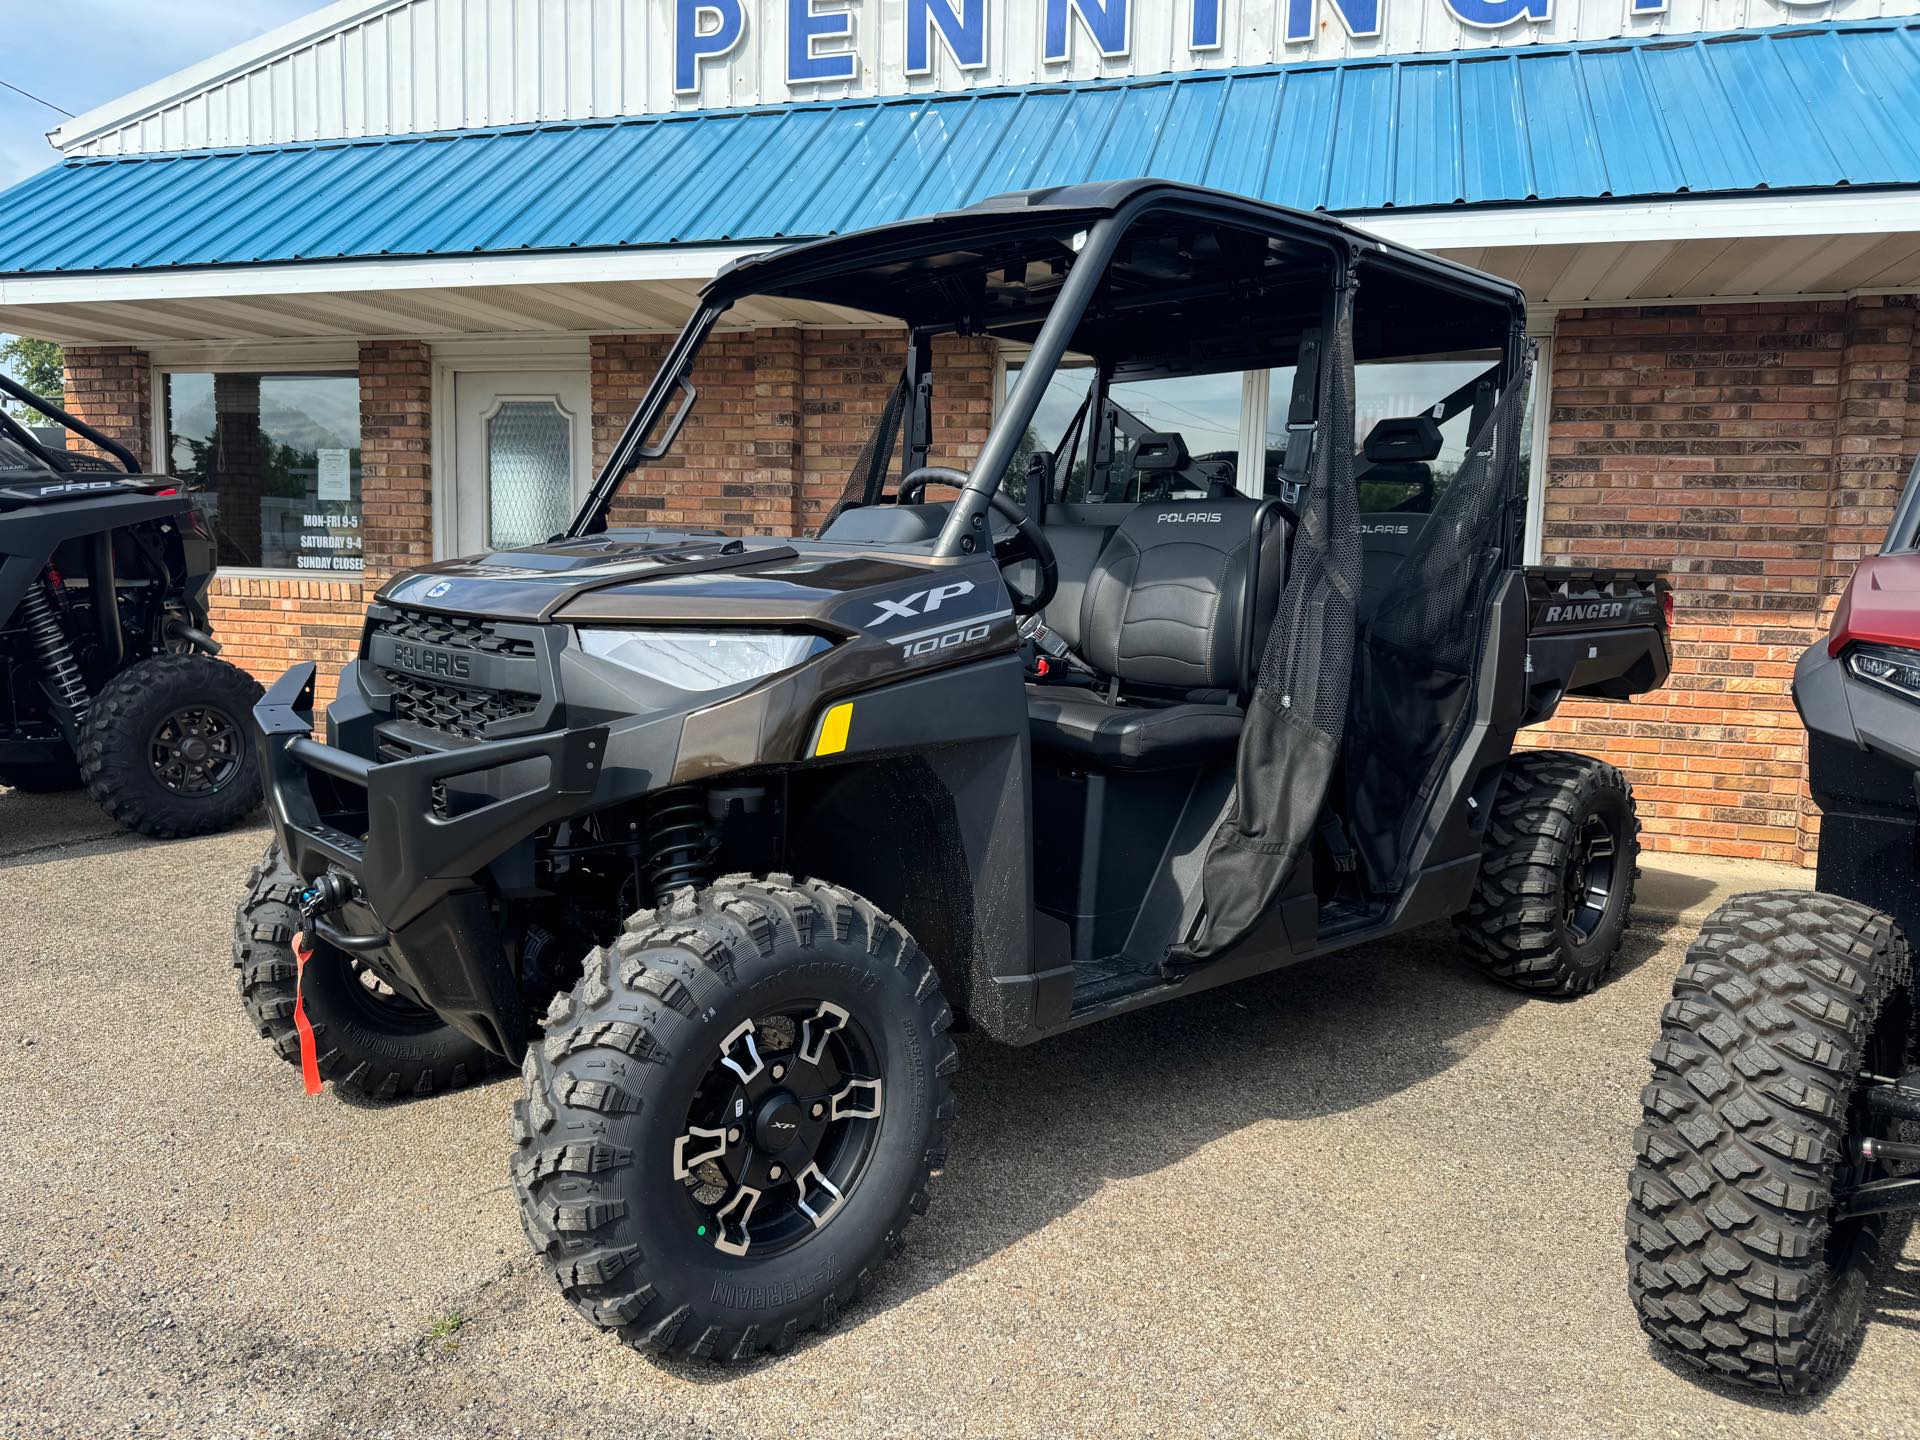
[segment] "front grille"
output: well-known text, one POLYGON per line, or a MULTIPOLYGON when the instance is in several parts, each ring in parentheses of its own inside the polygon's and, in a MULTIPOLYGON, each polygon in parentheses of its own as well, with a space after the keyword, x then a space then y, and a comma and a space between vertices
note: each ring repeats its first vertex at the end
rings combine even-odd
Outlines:
POLYGON ((537 697, 506 692, 485 691, 435 683, 391 670, 381 672, 391 691, 394 717, 436 732, 475 740, 484 738, 483 726, 532 714, 538 707, 537 697))
POLYGON ((384 606, 373 613, 367 650, 376 672, 389 691, 392 719, 441 735, 468 740, 488 739, 487 726, 532 716, 540 709, 541 672, 536 644, 527 629, 487 620, 384 606), (457 659, 448 675, 415 673, 424 667, 418 659, 449 651, 472 659, 457 659))
POLYGON ((376 621, 374 631, 398 640, 511 657, 532 657, 536 650, 529 639, 501 635, 495 622, 395 608, 390 617, 376 621))

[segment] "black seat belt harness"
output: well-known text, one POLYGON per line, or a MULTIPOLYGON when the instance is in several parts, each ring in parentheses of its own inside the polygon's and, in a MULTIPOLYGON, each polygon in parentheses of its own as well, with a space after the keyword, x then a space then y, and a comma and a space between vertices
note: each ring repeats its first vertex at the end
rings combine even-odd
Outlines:
POLYGON ((1320 331, 1311 329, 1302 335, 1287 418, 1286 441, 1280 468, 1280 499, 1290 507, 1297 507, 1306 482, 1317 420, 1317 405, 1322 345, 1320 331))

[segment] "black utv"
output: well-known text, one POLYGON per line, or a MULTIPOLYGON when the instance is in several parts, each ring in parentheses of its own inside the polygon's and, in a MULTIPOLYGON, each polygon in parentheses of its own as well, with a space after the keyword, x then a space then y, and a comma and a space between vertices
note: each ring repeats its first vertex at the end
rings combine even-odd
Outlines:
POLYGON ((1627 783, 1599 761, 1513 745, 1567 693, 1625 697, 1665 680, 1666 584, 1653 574, 1523 570, 1525 400, 1531 353, 1515 288, 1320 218, 1167 183, 1135 181, 1008 196, 958 212, 790 248, 732 266, 710 286, 565 537, 403 574, 382 590, 319 740, 312 735, 313 666, 290 669, 258 708, 276 839, 237 918, 236 963, 250 1016, 306 1076, 381 1097, 425 1093, 506 1060, 523 1065, 511 1171, 529 1237, 576 1308, 638 1347, 731 1359, 786 1345, 866 1289, 947 1157, 957 1022, 1014 1045, 1451 916, 1471 957, 1500 980, 1548 995, 1590 990, 1612 961, 1631 904, 1638 833, 1627 783), (624 528, 672 500, 629 479, 668 454, 698 404, 696 358, 730 309, 760 297, 891 319, 903 328, 903 373, 868 409, 827 401, 810 413, 871 418, 842 501, 810 541, 624 528), (1248 461, 1205 438, 1121 418, 1136 381, 1265 372, 1280 388, 1268 451, 1248 461), (989 336, 1017 357, 1018 381, 968 469, 936 466, 935 340, 989 336), (1357 432, 1355 364, 1400 366, 1369 394, 1406 392, 1404 369, 1445 356, 1446 388, 1357 432), (1065 430, 1041 436, 1043 400, 1065 430))
POLYGON ((261 788, 251 714, 261 688, 244 672, 216 658, 219 648, 210 633, 207 595, 214 568, 214 543, 193 501, 169 477, 143 474, 133 453, 52 403, 0 375, 0 392, 110 455, 111 461, 51 444, 0 408, 0 785, 34 793, 85 787, 109 817, 130 829, 160 838, 195 835, 232 826, 259 807, 261 788))
POLYGON ((1913 471, 1880 552, 1858 565, 1826 635, 1797 662, 1792 694, 1808 733, 1809 787, 1821 812, 1816 889, 1739 894, 1710 915, 1677 974, 1652 1052, 1626 1212, 1628 1289, 1643 1327, 1664 1357, 1717 1379, 1796 1396, 1828 1385, 1850 1360, 1872 1307, 1871 1286, 1890 1247, 1895 1255, 1920 1204, 1920 1092, 1911 949, 1920 928, 1920 466, 1913 471))

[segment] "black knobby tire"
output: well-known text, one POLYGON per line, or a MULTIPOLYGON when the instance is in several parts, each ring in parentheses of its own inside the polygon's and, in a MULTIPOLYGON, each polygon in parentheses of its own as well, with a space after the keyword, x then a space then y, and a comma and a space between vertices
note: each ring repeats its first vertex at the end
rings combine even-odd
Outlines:
POLYGON ((529 1048, 523 1070, 525 1094, 514 1106, 515 1157, 510 1167, 526 1232, 570 1303, 636 1349, 733 1361, 790 1346, 800 1333, 824 1326, 869 1288, 883 1262, 900 1248, 906 1223, 925 1210, 929 1177, 943 1165, 953 1111, 951 1017, 929 960, 899 924, 847 889, 776 875, 726 877, 705 890, 682 890, 668 909, 635 915, 615 944, 592 951, 573 993, 556 998, 543 1039, 529 1048), (689 1105, 723 1041, 744 1020, 815 999, 842 1006, 873 1040, 885 1080, 873 1149, 836 1214, 786 1249, 761 1257, 720 1253, 703 1223, 692 1183, 673 1179, 675 1146, 688 1122, 689 1105))
POLYGON ((7 787, 29 794, 48 794, 70 791, 80 786, 81 778, 77 763, 70 757, 63 756, 45 764, 33 766, 0 767, 0 787, 7 787))
POLYGON ((1456 919, 1456 931, 1465 951, 1484 972, 1505 984, 1530 993, 1567 996, 1592 992, 1611 969, 1630 917, 1637 874, 1639 826, 1629 783, 1616 767, 1584 755, 1554 751, 1528 751, 1511 757, 1493 801, 1482 862, 1467 910, 1456 919), (1604 836, 1611 853, 1601 863, 1591 861, 1604 836), (1569 914, 1576 888, 1586 894, 1575 916, 1569 914))
MULTIPOLYGON (((304 1011, 313 1030, 320 1074, 341 1092, 376 1100, 425 1096, 484 1078, 497 1062, 490 1052, 429 1011, 370 985, 343 953, 318 943, 300 988, 304 1011)), ((241 997, 249 1019, 285 1062, 299 1067, 299 1040, 294 1022, 297 968, 291 940, 302 924, 296 899, 304 884, 282 860, 274 845, 248 875, 248 896, 236 912, 232 955, 241 997)))
POLYGON ((1651 1057, 1626 1214, 1628 1288, 1643 1327, 1662 1351, 1680 1363, 1719 1377, 1796 1396, 1816 1389, 1836 1375, 1859 1331, 1887 1217, 1834 1220, 1835 1187, 1858 1165, 1860 1071, 1901 1074, 1912 1042, 1911 967, 1907 942, 1889 918, 1855 902, 1806 891, 1739 895, 1711 915, 1678 974, 1651 1057))
POLYGON ((128 829, 157 838, 175 838, 216 832, 238 824, 260 807, 262 792, 252 708, 264 692, 247 673, 210 655, 160 654, 137 662, 114 677, 95 698, 78 747, 81 772, 92 798, 108 816, 128 829), (156 758, 170 727, 181 716, 195 717, 187 743, 198 743, 198 724, 219 729, 219 739, 204 761, 206 768, 164 774, 156 758))

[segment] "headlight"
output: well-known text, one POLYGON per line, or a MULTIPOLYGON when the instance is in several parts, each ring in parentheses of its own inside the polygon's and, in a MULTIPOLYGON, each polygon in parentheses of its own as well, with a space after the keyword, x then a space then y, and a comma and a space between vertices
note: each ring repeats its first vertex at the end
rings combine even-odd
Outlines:
POLYGON ((1890 647, 1860 646, 1848 651, 1846 664, 1854 676, 1895 691, 1910 699, 1920 701, 1920 652, 1890 647))
POLYGON ((681 690, 699 692, 715 690, 772 675, 791 668, 830 647, 828 641, 816 635, 775 632, 667 629, 654 630, 581 628, 577 633, 580 648, 586 653, 681 690))

